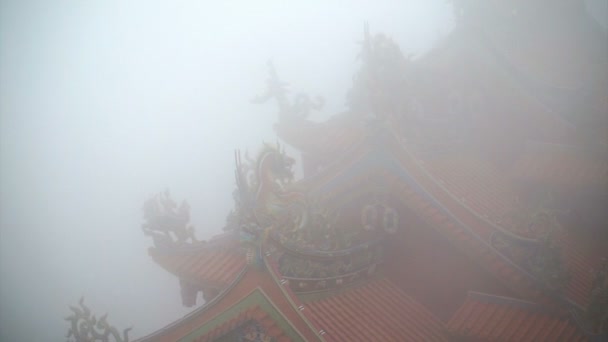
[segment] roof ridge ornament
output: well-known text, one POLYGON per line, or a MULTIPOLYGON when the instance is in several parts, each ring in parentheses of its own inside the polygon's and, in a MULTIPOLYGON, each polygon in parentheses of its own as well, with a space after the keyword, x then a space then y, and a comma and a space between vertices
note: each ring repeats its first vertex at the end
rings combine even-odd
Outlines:
POLYGON ((268 71, 268 77, 266 82, 267 88, 265 92, 261 95, 256 96, 252 100, 253 103, 264 103, 268 101, 273 98, 276 99, 279 110, 281 113, 289 111, 289 104, 286 97, 288 84, 284 82, 280 81, 273 63, 270 59, 267 63, 268 71))
POLYGON ((260 104, 268 101, 273 98, 275 99, 279 108, 279 113, 281 116, 285 115, 306 118, 309 114, 311 110, 321 110, 324 105, 325 101, 323 97, 317 95, 313 100, 308 94, 301 92, 294 95, 293 96, 291 103, 287 95, 288 93, 288 84, 280 80, 277 74, 276 69, 271 60, 267 62, 269 76, 267 80, 267 88, 264 93, 253 98, 251 102, 260 104))
POLYGON ((363 62, 360 69, 353 78, 353 85, 347 95, 347 103, 351 110, 359 114, 367 121, 385 121, 398 114, 399 109, 397 105, 404 93, 398 91, 406 85, 406 81, 403 77, 404 68, 414 56, 412 55, 404 56, 398 45, 387 35, 380 33, 371 35, 369 25, 366 21, 364 25, 363 38, 357 43, 362 47, 356 58, 363 62))
POLYGON ((94 314, 92 315, 90 310, 84 303, 84 297, 81 297, 78 303, 80 307, 68 306, 73 313, 64 319, 70 322, 71 326, 66 336, 68 342, 107 342, 111 341, 120 342, 128 342, 129 338, 128 334, 132 327, 127 328, 123 330, 122 337, 119 333, 118 330, 107 322, 107 313, 97 319, 94 314))
POLYGON ((142 226, 143 234, 152 236, 156 248, 161 245, 168 246, 180 245, 198 242, 194 233, 194 227, 189 225, 190 217, 190 206, 186 201, 182 201, 179 207, 171 198, 169 190, 168 189, 163 192, 156 194, 144 202, 143 209, 143 216, 146 221, 142 226))

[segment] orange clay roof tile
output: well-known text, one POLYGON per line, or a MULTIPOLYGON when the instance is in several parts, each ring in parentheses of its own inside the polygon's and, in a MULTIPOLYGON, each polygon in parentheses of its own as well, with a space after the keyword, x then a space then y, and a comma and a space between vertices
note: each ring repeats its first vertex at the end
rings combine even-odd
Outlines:
POLYGON ((324 337, 327 341, 402 341, 406 338, 411 340, 442 341, 447 340, 443 324, 422 306, 403 292, 387 279, 383 278, 332 296, 327 298, 310 302, 306 306, 311 312, 311 320, 318 329, 325 332, 324 337))
POLYGON ((528 143, 524 152, 514 165, 511 171, 511 175, 515 178, 562 185, 569 186, 585 186, 604 185, 608 184, 608 174, 606 171, 608 167, 608 162, 602 152, 583 151, 573 147, 552 144, 532 143, 528 143))
MULTIPOLYGON (((471 162, 470 158, 461 159, 457 157, 452 157, 425 162, 426 169, 435 177, 443 180, 443 187, 457 198, 466 197, 466 203, 472 212, 478 215, 487 217, 494 221, 515 205, 516 197, 506 182, 504 175, 481 162, 471 162)), ((598 267, 602 256, 601 252, 593 251, 587 247, 578 245, 564 233, 557 238, 557 242, 561 249, 563 258, 572 277, 570 282, 565 290, 566 297, 583 306, 587 305, 592 278, 592 270, 598 267)), ((494 269, 517 282, 521 279, 516 279, 517 275, 511 268, 506 268, 502 265, 496 265, 494 269)), ((435 212, 427 208, 426 212, 430 214, 435 212)))
POLYGON ((567 232, 562 232, 556 239, 557 244, 560 248, 568 270, 571 276, 570 282, 565 289, 566 297, 585 307, 588 303, 594 275, 593 271, 599 269, 602 257, 605 251, 601 248, 590 248, 590 246, 583 246, 577 245, 573 239, 569 238, 567 232))
POLYGON ((505 210, 511 208, 516 197, 511 186, 509 186, 492 166, 475 158, 460 156, 452 156, 452 157, 430 160, 426 161, 426 168, 436 179, 442 183, 445 188, 457 198, 462 198, 469 207, 478 214, 496 221, 505 214, 505 210))
POLYGON ((149 251, 155 262, 170 272, 178 276, 201 284, 219 287, 224 287, 230 284, 238 275, 246 265, 245 257, 235 248, 212 246, 207 247, 203 245, 197 250, 180 251, 178 250, 165 251, 154 248, 149 251))
POLYGON ((570 317, 566 315, 560 315, 543 312, 537 304, 513 299, 483 294, 474 292, 470 292, 462 306, 453 316, 447 324, 447 331, 454 337, 495 341, 554 341, 558 340, 579 341, 586 341, 587 337, 581 332, 570 317))

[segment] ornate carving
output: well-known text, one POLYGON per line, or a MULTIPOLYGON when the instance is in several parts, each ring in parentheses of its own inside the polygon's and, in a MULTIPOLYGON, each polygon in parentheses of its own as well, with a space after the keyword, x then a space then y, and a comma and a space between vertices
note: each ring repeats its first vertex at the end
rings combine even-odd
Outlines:
POLYGON ((561 255, 561 249, 553 242, 553 233, 549 232, 536 241, 520 239, 500 233, 492 235, 491 240, 491 244, 498 252, 529 272, 533 275, 548 289, 552 291, 559 291, 567 285, 570 279, 570 275, 568 270, 564 264, 561 255))
POLYGON ((290 217, 292 205, 303 200, 303 194, 286 190, 286 185, 292 182, 294 159, 287 156, 278 143, 276 147, 266 144, 258 156, 254 161, 245 155, 247 163, 243 163, 239 152, 235 153, 236 170, 235 174, 237 189, 234 195, 236 208, 234 214, 233 220, 238 221, 241 228, 245 225, 246 231, 253 233, 261 227, 266 228, 273 224, 280 222, 285 224, 290 217), (253 229, 256 224, 257 228, 253 229))
POLYGON ((100 317, 99 320, 93 315, 92 315, 90 310, 84 303, 84 298, 79 299, 79 307, 69 306, 73 314, 65 319, 70 322, 71 325, 67 335, 67 341, 72 342, 107 342, 111 341, 120 342, 129 342, 128 332, 133 328, 130 327, 123 330, 122 337, 116 328, 107 323, 107 314, 100 317))
POLYGON ((236 170, 235 175, 237 188, 234 193, 235 209, 228 215, 227 224, 228 229, 236 230, 240 234, 241 240, 247 247, 247 262, 263 268, 262 243, 270 233, 284 232, 290 237, 310 226, 309 209, 304 193, 289 190, 288 185, 293 181, 293 170, 294 160, 288 156, 277 142, 276 146, 265 144, 262 150, 254 161, 246 153, 244 162, 239 152, 235 153, 236 170))
POLYGON ((269 76, 267 80, 267 88, 264 93, 253 98, 251 102, 258 103, 264 103, 268 101, 273 98, 275 98, 279 107, 280 112, 283 113, 289 112, 289 105, 287 99, 287 89, 286 91, 287 84, 279 79, 275 69, 274 65, 270 60, 267 63, 268 68, 269 76))
POLYGON ((536 203, 531 205, 527 205, 518 202, 512 209, 505 213, 497 223, 504 228, 521 237, 536 239, 542 238, 554 230, 561 229, 561 226, 557 218, 557 212, 550 209, 552 198, 550 194, 546 194, 536 203))
POLYGON ((143 206, 144 218, 147 221, 141 226, 144 234, 152 236, 156 245, 162 244, 167 245, 179 244, 196 242, 197 240, 194 234, 194 228, 188 224, 190 219, 190 210, 187 202, 184 200, 178 208, 176 204, 170 197, 169 189, 164 192, 156 195, 146 201, 143 206))
POLYGON ((401 103, 405 81, 403 67, 411 57, 404 57, 399 48, 390 38, 382 34, 371 35, 367 23, 364 29, 364 36, 361 43, 362 47, 359 56, 363 64, 360 70, 353 79, 353 85, 348 94, 348 105, 353 113, 366 116, 372 115, 374 119, 384 119, 397 111, 395 104, 401 103))
POLYGON ((372 201, 368 204, 364 205, 361 211, 361 223, 365 231, 374 231, 381 228, 387 233, 392 234, 398 231, 399 225, 399 215, 397 211, 389 205, 388 198, 388 190, 378 188, 371 193, 372 201))
POLYGON ((396 233, 399 228, 399 217, 398 213, 394 208, 390 207, 385 207, 382 224, 384 231, 390 234, 392 234, 396 233))
POLYGON ((258 323, 254 321, 250 321, 239 328, 238 342, 273 342, 274 339, 268 335, 264 328, 258 323))
POLYGON ((294 96, 293 104, 291 108, 292 113, 297 116, 305 118, 309 115, 312 110, 318 111, 322 109, 324 105, 325 101, 323 97, 317 96, 312 100, 309 95, 304 93, 299 93, 294 96))
POLYGON ((491 237, 490 241, 493 247, 501 254, 505 256, 518 265, 524 267, 525 264, 531 257, 534 246, 532 246, 532 243, 526 243, 519 241, 515 241, 511 238, 499 233, 494 233, 491 237))
POLYGON ((344 229, 347 227, 337 226, 335 223, 341 215, 338 211, 332 212, 326 206, 322 206, 317 202, 308 206, 305 211, 307 216, 306 225, 300 227, 288 226, 280 226, 275 229, 272 236, 284 246, 292 250, 305 252, 321 251, 326 252, 347 249, 351 247, 357 232, 351 229, 344 229))
POLYGON ((561 258, 561 249, 554 243, 552 231, 540 238, 527 263, 527 268, 548 288, 555 291, 559 291, 567 285, 571 277, 561 258))
MULTIPOLYGON (((265 145, 258 157, 253 160, 246 155, 243 160, 239 152, 235 153, 237 190, 234 192, 235 208, 228 216, 226 230, 237 230, 250 251, 248 260, 252 263, 256 260, 262 260, 259 256, 261 243, 268 236, 289 250, 307 253, 330 253, 335 251, 346 254, 358 246, 379 240, 377 234, 372 233, 362 234, 363 228, 335 224, 341 214, 337 211, 333 212, 328 210, 328 206, 321 202, 310 203, 304 193, 291 190, 289 186, 293 177, 292 168, 294 160, 285 155, 277 143, 277 147, 265 145)), ((386 198, 376 200, 380 206, 378 216, 373 221, 374 229, 382 229, 388 233, 396 232, 399 224, 397 211, 389 206, 386 198)), ((382 196, 387 197, 387 191, 382 196)))
POLYGON ((298 255, 284 254, 279 261, 279 270, 284 277, 315 279, 334 278, 354 272, 365 269, 370 266, 382 262, 383 250, 381 244, 374 247, 363 250, 345 257, 326 260, 322 260, 308 259, 298 255))
POLYGON ((267 82, 267 89, 264 94, 255 97, 251 102, 258 103, 264 103, 273 98, 275 98, 279 107, 280 115, 290 115, 303 118, 306 118, 312 110, 321 110, 325 101, 321 96, 317 96, 313 101, 306 93, 298 93, 293 98, 292 103, 289 102, 287 95, 287 84, 279 80, 273 63, 269 61, 268 63, 269 75, 267 82))

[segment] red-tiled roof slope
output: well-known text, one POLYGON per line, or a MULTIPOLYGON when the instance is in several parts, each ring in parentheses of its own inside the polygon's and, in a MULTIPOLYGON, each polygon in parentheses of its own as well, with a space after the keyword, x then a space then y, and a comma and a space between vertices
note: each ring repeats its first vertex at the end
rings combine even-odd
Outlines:
MULTIPOLYGON (((514 207, 516 196, 504 175, 490 165, 470 157, 452 156, 439 159, 425 161, 424 165, 426 170, 452 194, 463 201, 474 212, 496 224, 500 225, 501 216, 514 207)), ((565 296, 581 305, 586 306, 591 286, 592 276, 591 270, 598 266, 602 255, 589 247, 574 243, 573 238, 564 233, 560 235, 557 242, 561 249, 564 260, 572 278, 565 290, 565 296)), ((549 148, 555 152, 561 149, 549 148)), ((547 144, 538 144, 544 146, 547 144)))
POLYGON ((365 131, 360 120, 355 119, 348 112, 334 117, 325 122, 319 123, 310 121, 300 117, 292 116, 282 116, 274 128, 278 136, 292 146, 304 153, 317 156, 334 157, 362 139, 365 135, 365 131))
POLYGON ((149 253, 157 263, 171 273, 188 280, 202 285, 211 286, 222 288, 232 283, 239 273, 243 270, 246 265, 245 256, 240 251, 235 241, 228 239, 219 243, 211 242, 196 249, 182 250, 171 250, 155 248, 150 248, 149 253))
MULTIPOLYGON (((461 201, 471 212, 499 226, 500 215, 512 208, 516 198, 505 175, 485 163, 455 156, 442 159, 424 161, 422 165, 427 173, 450 194, 461 201)), ((590 271, 598 267, 602 256, 602 252, 574 242, 572 237, 563 235, 558 238, 558 244, 561 248, 564 260, 572 278, 565 290, 564 295, 582 307, 586 306, 591 285, 592 275, 590 271)), ((442 201, 453 213, 462 218, 447 201, 442 201)), ((476 226, 464 221, 473 229, 478 230, 476 226)), ((408 171, 415 171, 408 164, 408 171)), ((432 188, 424 186, 428 190, 432 188)))
POLYGON ((420 304, 408 296, 387 279, 383 278, 364 285, 330 297, 308 303, 305 307, 310 310, 313 323, 317 327, 325 332, 323 336, 326 341, 416 341, 447 341, 443 324, 420 304))
POLYGON ((428 172, 453 195, 463 201, 471 210, 493 222, 500 220, 506 212, 513 208, 516 198, 513 188, 494 166, 473 156, 467 155, 454 155, 441 158, 426 160, 423 165, 428 172))
POLYGON ((557 185, 574 186, 589 186, 608 185, 608 161, 603 151, 597 152, 595 156, 568 146, 549 144, 530 143, 511 171, 513 177, 517 179, 521 179, 557 185))
POLYGON ((393 139, 392 153, 398 162, 425 191, 433 200, 425 199, 423 195, 416 192, 409 186, 403 184, 401 191, 404 202, 419 214, 433 226, 437 228, 468 255, 524 298, 533 298, 543 303, 551 300, 538 289, 530 274, 498 254, 490 245, 489 240, 491 234, 498 229, 487 220, 483 218, 452 194, 442 185, 425 169, 421 165, 403 144, 393 139), (439 202, 447 211, 442 210, 434 201, 439 202))
POLYGON ((562 256, 571 278, 565 289, 564 293, 567 297, 583 307, 587 306, 590 300, 589 296, 591 291, 594 277, 594 271, 600 268, 602 257, 606 255, 605 246, 578 242, 566 231, 562 231, 556 238, 556 243, 560 248, 562 256))
POLYGON ((552 315, 544 312, 535 304, 514 299, 470 292, 461 308, 457 311, 447 324, 448 331, 452 337, 470 339, 478 341, 588 341, 587 337, 580 331, 569 315, 552 315))

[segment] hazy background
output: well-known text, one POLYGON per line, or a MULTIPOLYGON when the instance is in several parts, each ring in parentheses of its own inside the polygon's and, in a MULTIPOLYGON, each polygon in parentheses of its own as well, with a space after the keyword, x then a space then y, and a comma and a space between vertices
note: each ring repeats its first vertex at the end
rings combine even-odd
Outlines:
POLYGON ((316 120, 341 111, 357 65, 356 58, 365 20, 369 22, 373 32, 386 32, 398 42, 405 53, 423 54, 453 26, 451 11, 445 0, 375 1, 176 1, 0 1, 0 341, 63 341, 69 325, 63 319, 82 294, 95 314, 110 313, 109 321, 120 329, 133 325, 132 337, 144 336, 191 311, 181 306, 178 280, 153 263, 146 250, 152 241, 141 232, 141 205, 148 196, 169 187, 175 200, 188 199, 192 208, 192 219, 200 239, 220 233, 232 204, 234 148, 257 150, 263 140, 275 141, 272 125, 276 119, 276 109, 272 104, 254 105, 248 101, 265 89, 266 61, 272 57, 281 78, 291 84, 291 90, 323 95, 327 101, 324 111, 315 115, 316 120))

